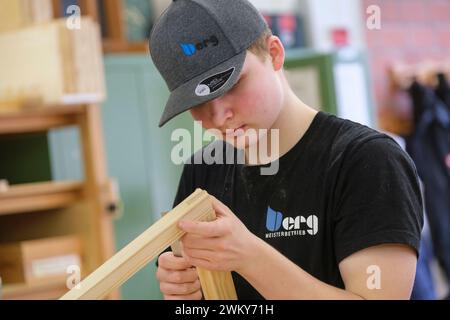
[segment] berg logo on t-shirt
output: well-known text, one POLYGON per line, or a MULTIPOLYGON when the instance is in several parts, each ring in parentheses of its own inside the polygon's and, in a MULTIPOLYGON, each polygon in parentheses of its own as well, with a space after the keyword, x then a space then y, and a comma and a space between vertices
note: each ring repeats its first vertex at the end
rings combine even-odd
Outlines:
POLYGON ((269 232, 264 236, 267 238, 285 237, 298 236, 302 236, 307 234, 312 235, 316 235, 318 231, 318 218, 316 215, 312 215, 305 217, 300 215, 295 217, 287 217, 283 218, 283 213, 273 210, 270 206, 267 209, 266 223, 266 227, 269 232))

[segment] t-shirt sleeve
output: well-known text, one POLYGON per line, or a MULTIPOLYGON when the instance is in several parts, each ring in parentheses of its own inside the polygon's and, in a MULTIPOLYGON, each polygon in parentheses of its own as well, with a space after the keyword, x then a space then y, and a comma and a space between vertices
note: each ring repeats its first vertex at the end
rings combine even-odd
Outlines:
POLYGON ((395 243, 409 245, 418 252, 420 245, 420 236, 423 224, 423 203, 416 169, 410 157, 402 150, 398 144, 386 136, 373 139, 365 142, 358 148, 354 148, 347 154, 336 185, 336 204, 334 208, 334 235, 336 258, 338 263, 353 253, 372 246, 395 243))

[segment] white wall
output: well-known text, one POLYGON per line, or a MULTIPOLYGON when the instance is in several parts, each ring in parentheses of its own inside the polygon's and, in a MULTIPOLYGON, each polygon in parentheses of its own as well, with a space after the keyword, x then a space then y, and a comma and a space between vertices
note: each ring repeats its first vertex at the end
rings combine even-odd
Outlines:
POLYGON ((313 48, 323 51, 328 51, 334 48, 332 41, 331 34, 332 29, 338 27, 342 27, 347 29, 349 33, 349 44, 357 48, 364 48, 364 29, 365 23, 363 20, 364 9, 362 7, 362 1, 358 0, 250 0, 261 12, 275 14, 290 12, 296 12, 301 13, 305 20, 306 35, 308 44, 313 48))
POLYGON ((300 7, 304 10, 306 9, 309 17, 308 21, 309 27, 310 43, 313 48, 321 50, 329 50, 333 48, 331 36, 331 30, 336 27, 343 27, 347 29, 349 33, 349 41, 350 45, 359 48, 364 48, 364 29, 365 23, 363 19, 363 14, 362 1, 358 0, 299 0, 300 7))
POLYGON ((263 13, 278 14, 289 13, 298 10, 298 0, 248 0, 263 13))

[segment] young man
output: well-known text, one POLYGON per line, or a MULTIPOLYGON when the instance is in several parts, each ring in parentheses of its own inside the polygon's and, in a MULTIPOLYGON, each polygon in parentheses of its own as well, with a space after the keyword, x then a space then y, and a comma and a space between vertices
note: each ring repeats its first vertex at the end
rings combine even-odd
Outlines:
POLYGON ((303 103, 291 90, 283 72, 285 53, 279 38, 272 35, 258 11, 245 0, 178 0, 173 2, 157 22, 151 34, 150 45, 152 59, 172 91, 159 126, 188 109, 195 120, 201 121, 204 128, 215 129, 221 136, 225 153, 236 148, 244 151, 246 163, 186 164, 180 181, 175 206, 199 187, 210 193, 218 219, 212 222, 183 222, 178 226, 188 233, 182 239, 183 257, 175 257, 170 251, 159 256, 157 275, 165 299, 202 299, 202 294, 195 266, 215 270, 232 271, 239 299, 408 299, 413 285, 422 224, 422 203, 415 167, 410 159, 392 139, 369 128, 313 109, 303 103), (249 161, 252 146, 261 146, 263 138, 270 142, 268 147, 279 152, 268 162, 249 161), (261 169, 276 164, 277 169, 273 174, 261 175, 261 169), (263 132, 269 130, 266 134, 246 137, 249 131, 263 132), (277 132, 280 140, 274 143, 271 138, 277 132))

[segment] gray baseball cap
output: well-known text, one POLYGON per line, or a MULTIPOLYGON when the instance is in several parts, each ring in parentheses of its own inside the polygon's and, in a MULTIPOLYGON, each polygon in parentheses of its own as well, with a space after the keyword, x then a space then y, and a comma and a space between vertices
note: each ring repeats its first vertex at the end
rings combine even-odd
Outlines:
POLYGON ((159 128, 179 114, 196 106, 214 99, 224 94, 234 86, 239 78, 245 59, 247 50, 267 27, 265 20, 255 7, 246 0, 174 0, 168 8, 156 22, 152 30, 149 43, 151 57, 155 65, 164 79, 170 91, 170 95, 159 123, 159 128))

